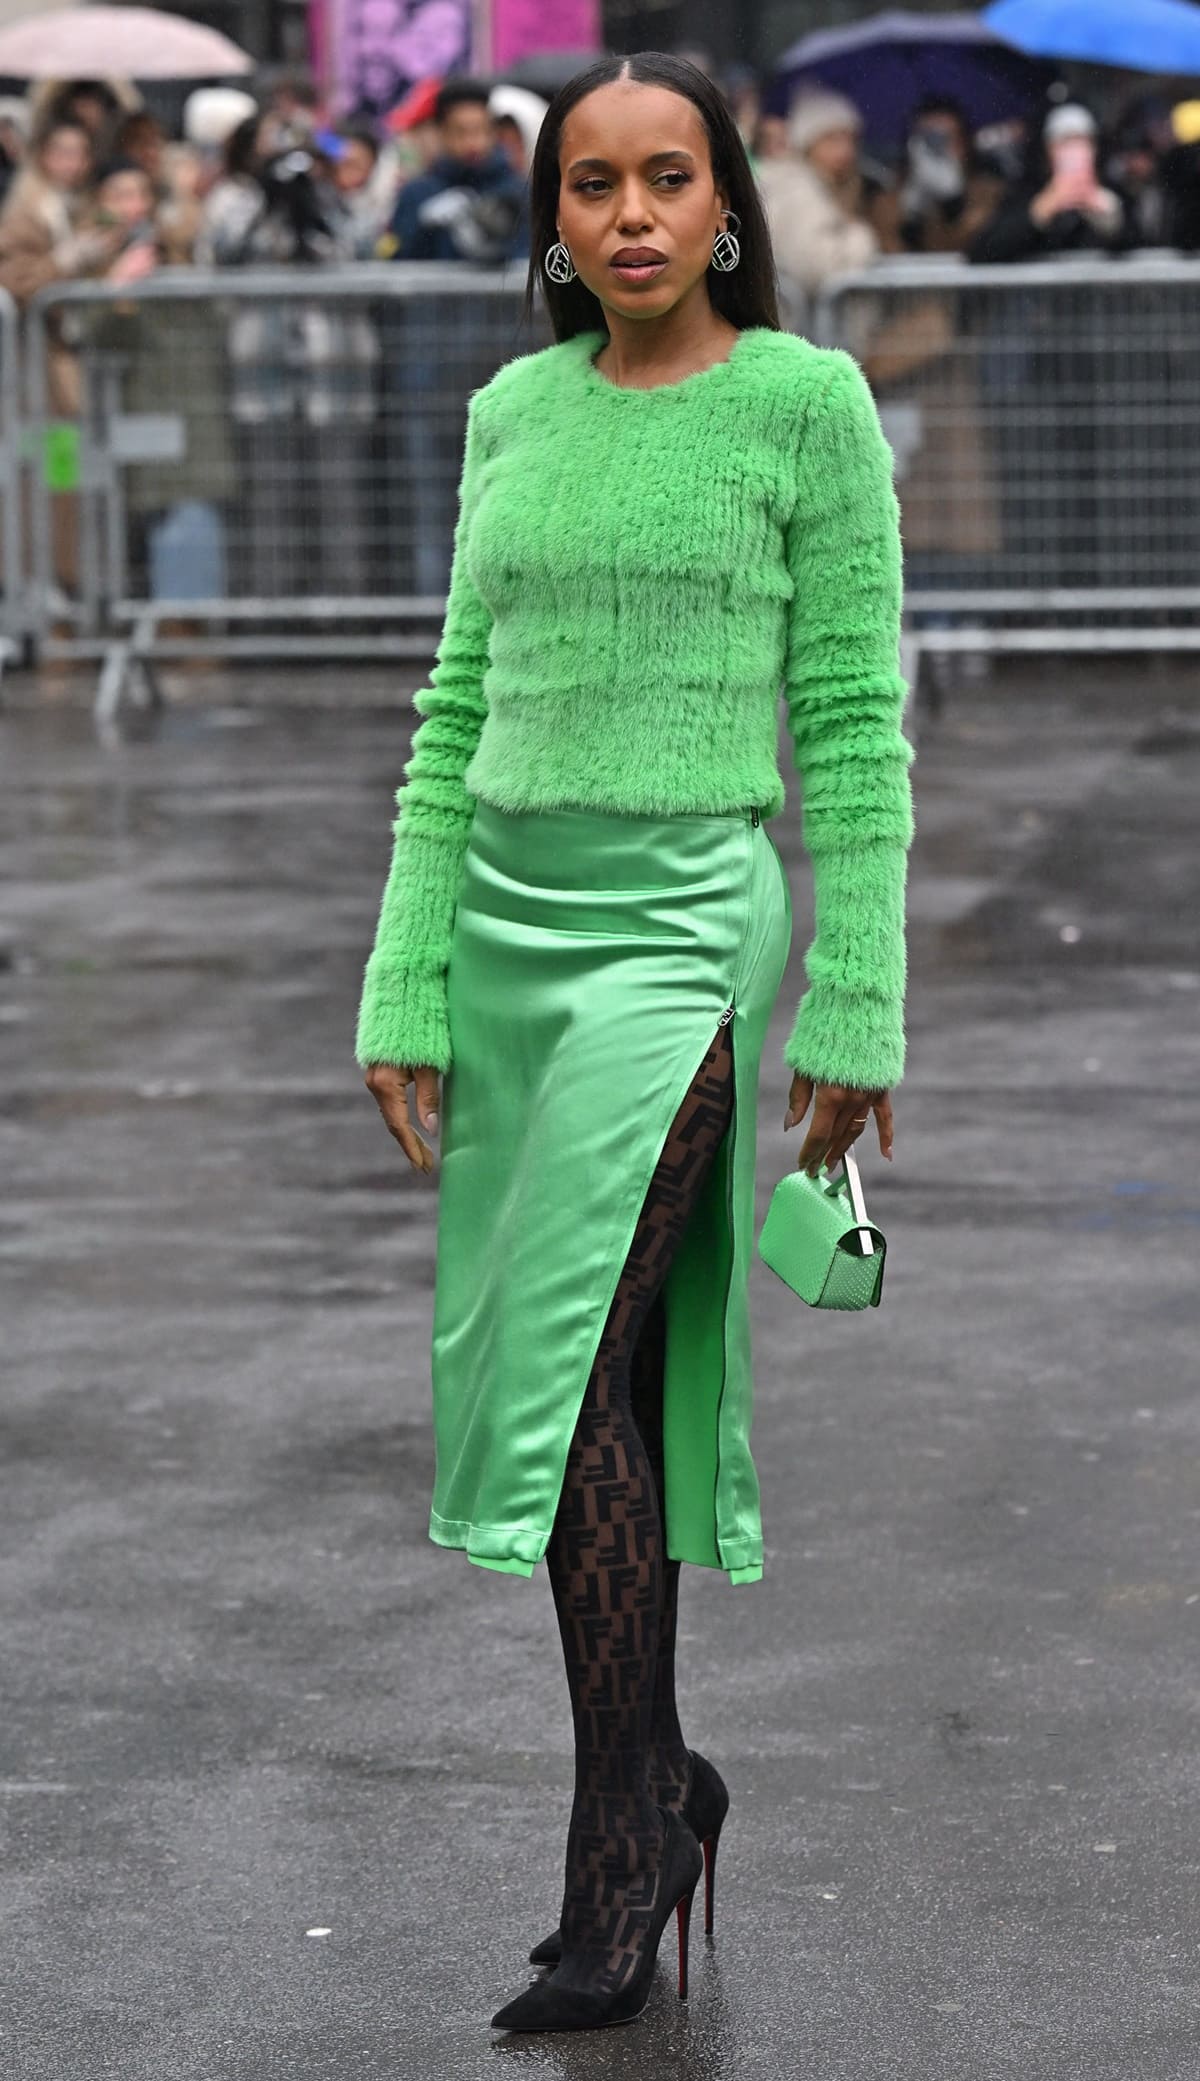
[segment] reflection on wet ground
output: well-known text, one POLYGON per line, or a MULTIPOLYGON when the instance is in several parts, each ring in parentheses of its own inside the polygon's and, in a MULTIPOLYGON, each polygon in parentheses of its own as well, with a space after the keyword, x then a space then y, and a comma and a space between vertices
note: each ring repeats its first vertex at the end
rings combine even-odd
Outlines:
MULTIPOLYGON (((546 1587, 486 1575, 428 1545, 428 1352, 436 1186, 407 1174, 350 1059, 358 984, 378 905, 411 715, 379 678, 281 684, 179 680, 180 706, 98 744, 85 713, 14 690, 0 721, 0 1308, 5 1715, 0 1773, 14 2081, 298 2081, 473 2081, 506 2066, 570 2081, 665 2074, 686 2081, 929 2081, 948 2073, 1191 2081, 1195 2060, 1195 1666, 1200 1609, 1196 1279, 1197 723, 1191 670, 1035 667, 967 693, 921 733, 910 901, 910 1065, 898 1096, 895 1168, 863 1156, 869 1200, 890 1241, 886 1304, 870 1321, 812 1315, 755 1267, 756 1435, 769 1541, 766 1581, 743 1591, 694 1572, 683 1606, 686 1721, 734 1785, 714 1947, 694 1938, 692 1998, 681 2008, 664 1973, 638 2027, 579 2040, 492 2041, 486 2026, 555 1905, 570 1779, 567 1714, 546 1587)), ((790 802, 771 830, 791 871, 798 941, 763 1061, 760 1201, 796 1153, 780 1132, 784 1042, 810 916, 794 781, 790 802)))

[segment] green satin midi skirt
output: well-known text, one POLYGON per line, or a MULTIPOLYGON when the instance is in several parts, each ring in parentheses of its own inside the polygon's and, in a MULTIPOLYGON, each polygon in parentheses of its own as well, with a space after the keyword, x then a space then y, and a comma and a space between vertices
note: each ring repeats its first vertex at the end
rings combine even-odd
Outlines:
POLYGON ((549 1542, 579 1407, 646 1194, 675 1115, 723 1019, 732 1026, 734 1114, 665 1280, 664 1430, 667 1552, 671 1558, 725 1570, 735 1583, 762 1575, 759 1487, 750 1446, 752 1391, 748 1277, 754 1238, 757 1092, 762 1046, 791 946, 792 909, 785 869, 757 811, 658 817, 570 809, 512 813, 478 800, 462 869, 447 973, 452 1064, 443 1081, 432 1366, 436 1467, 429 1536, 489 1568, 529 1576, 549 1542))

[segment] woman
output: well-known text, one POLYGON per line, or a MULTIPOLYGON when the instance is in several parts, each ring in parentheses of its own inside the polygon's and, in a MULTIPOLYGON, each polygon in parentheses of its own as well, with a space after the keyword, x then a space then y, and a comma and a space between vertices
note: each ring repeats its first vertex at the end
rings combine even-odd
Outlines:
POLYGON ((868 267, 877 255, 877 238, 867 218, 867 192, 860 161, 863 124, 860 110, 844 96, 824 89, 804 91, 793 104, 788 119, 786 155, 766 158, 757 170, 787 309, 797 330, 802 329, 806 314, 832 278, 868 267))
MULTIPOLYGON (((50 118, 46 127, 35 132, 31 151, 8 194, 0 219, 0 284, 23 310, 39 291, 83 277, 103 274, 115 261, 123 243, 119 231, 88 222, 93 161, 92 135, 80 120, 68 116, 50 118)), ((60 422, 77 422, 82 411, 82 381, 79 360, 60 309, 48 315, 45 331, 46 397, 50 412, 60 422)), ((55 490, 49 502, 53 576, 65 594, 75 593, 80 581, 79 498, 75 490, 55 490)), ((32 412, 36 401, 28 396, 25 407, 32 412)))
MULTIPOLYGON (((869 300, 882 320, 873 331, 864 328, 857 350, 879 405, 905 417, 909 439, 898 447, 898 490, 902 505, 907 592, 988 583, 988 563, 1001 549, 998 503, 979 395, 978 373, 969 333, 977 308, 953 288, 934 288, 887 298, 855 299, 860 309, 869 300)), ((1004 183, 981 162, 964 112, 953 99, 931 93, 917 105, 910 123, 896 185, 875 198, 869 214, 883 254, 961 254, 1000 202, 1004 183)))
POLYGON ((869 213, 883 253, 963 253, 981 227, 993 216, 1003 196, 1003 181, 980 160, 965 112, 955 99, 930 93, 917 104, 907 130, 897 183, 874 198, 869 213))
MULTIPOLYGON (((219 315, 206 301, 184 297, 172 302, 131 297, 85 307, 75 315, 79 336, 89 342, 93 368, 99 378, 102 413, 169 414, 184 428, 183 455, 128 463, 121 472, 122 500, 135 585, 159 600, 223 599, 229 589, 222 504, 234 497, 237 482, 230 430, 220 405, 225 387, 224 332, 219 315)), ((118 288, 151 279, 171 257, 160 192, 146 166, 134 158, 113 158, 96 174, 93 227, 118 230, 125 242, 104 278, 118 288)))
POLYGON ((190 264, 199 220, 199 201, 195 191, 195 164, 187 148, 173 145, 163 124, 146 109, 134 109, 117 123, 112 133, 110 159, 133 162, 151 183, 154 216, 162 262, 173 267, 190 264))
MULTIPOLYGON (((1126 444, 1132 470, 1144 473, 1143 430, 1111 410, 1113 351, 1110 299, 1079 283, 1050 295, 1017 283, 982 302, 988 324, 976 350, 980 385, 990 427, 999 491, 1002 551, 990 559, 990 583, 1051 588, 1094 587, 1109 577, 1119 583, 1127 551, 1112 523, 1110 487, 1126 444)), ((978 265, 1057 260, 1062 256, 1114 256, 1130 249, 1136 237, 1128 201, 1102 181, 1097 120, 1083 104, 1068 102, 1053 107, 1029 153, 1025 176, 969 245, 968 259, 978 265)))
POLYGON ((787 1125, 814 1109, 799 1163, 837 1162, 875 1112, 881 1149, 892 1154, 891 1087, 903 1068, 903 889, 912 815, 897 663, 900 560, 889 456, 864 379, 850 357, 778 332, 767 232, 739 135, 716 89, 686 61, 650 53, 603 60, 564 87, 549 108, 532 167, 533 283, 542 270, 558 344, 509 363, 471 399, 447 620, 399 800, 395 852, 360 1008, 357 1054, 388 1127, 421 1173, 434 1159, 407 1116, 410 1087, 427 1130, 444 1116, 433 1356, 437 1466, 430 1534, 482 1565, 525 1576, 547 1558, 573 1706, 577 1762, 560 1930, 536 1950, 557 1967, 498 2014, 498 2028, 568 2030, 627 2020, 645 2005, 664 1920, 678 1906, 682 1952, 704 1837, 712 1857, 729 1798, 717 1772, 685 1744, 673 1703, 676 1596, 684 1559, 750 1582, 763 1572, 757 1483, 748 1443, 751 1384, 746 1292, 754 1214, 755 1109, 760 1051, 789 950, 791 907, 783 867, 764 826, 784 802, 775 751, 780 679, 806 789, 805 830, 818 881, 808 989, 784 1052, 793 1072, 787 1125))
POLYGON ((21 96, 0 96, 0 207, 2 207, 26 158, 31 129, 29 103, 21 96))
MULTIPOLYGON (((115 257, 121 243, 115 233, 103 233, 84 225, 90 206, 89 185, 93 167, 92 141, 85 127, 75 120, 61 120, 36 137, 31 153, 11 189, 0 218, 0 283, 22 307, 45 286, 99 271, 115 257)), ((59 410, 77 410, 78 382, 73 371, 68 394, 54 399, 59 410)))
POLYGON ((1032 149, 1026 176, 978 229, 965 249, 974 264, 991 265, 1073 253, 1115 253, 1129 249, 1135 238, 1127 200, 1101 182, 1099 167, 1097 119, 1080 103, 1064 103, 1052 109, 1043 126, 1040 143, 1032 149))

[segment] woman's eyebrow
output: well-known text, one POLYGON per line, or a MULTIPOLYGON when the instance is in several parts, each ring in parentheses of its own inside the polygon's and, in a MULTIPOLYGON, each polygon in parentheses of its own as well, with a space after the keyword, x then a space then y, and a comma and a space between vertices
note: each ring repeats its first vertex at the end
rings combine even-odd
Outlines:
MULTIPOLYGON (((672 149, 649 154, 643 163, 648 168, 669 161, 683 161, 690 165, 694 164, 693 155, 682 149, 672 149)), ((584 169, 603 171, 614 171, 611 162, 599 157, 587 157, 572 161, 567 170, 569 174, 584 169)))

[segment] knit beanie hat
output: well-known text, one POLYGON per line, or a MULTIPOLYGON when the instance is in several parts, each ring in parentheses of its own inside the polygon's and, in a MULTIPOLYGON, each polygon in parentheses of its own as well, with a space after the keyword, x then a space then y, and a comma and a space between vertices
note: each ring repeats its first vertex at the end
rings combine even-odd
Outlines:
POLYGON ((795 152, 806 152, 824 136, 847 129, 859 134, 863 126, 862 116, 856 106, 842 95, 823 89, 803 93, 793 105, 789 114, 787 134, 789 147, 795 152))
POLYGON ((186 141, 197 147, 213 149, 223 146, 238 126, 258 111, 258 102, 249 94, 237 88, 199 88, 188 97, 183 109, 183 130, 186 141))
POLYGON ((1044 141, 1049 144, 1063 138, 1083 136, 1095 139, 1098 133, 1098 126, 1095 118, 1088 109, 1079 103, 1067 102, 1055 107, 1045 121, 1043 132, 1044 141))
POLYGON ((523 87, 499 83, 491 89, 489 96, 489 111, 495 120, 509 119, 515 123, 520 133, 527 157, 531 158, 536 145, 540 128, 549 104, 544 98, 523 87))

